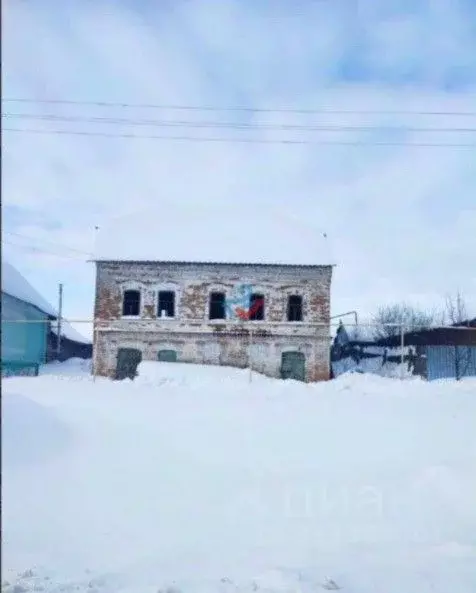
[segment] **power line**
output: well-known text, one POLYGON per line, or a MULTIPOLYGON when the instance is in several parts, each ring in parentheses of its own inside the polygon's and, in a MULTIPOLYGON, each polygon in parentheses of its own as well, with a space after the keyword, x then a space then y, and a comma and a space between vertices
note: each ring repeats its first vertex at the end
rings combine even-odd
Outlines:
POLYGON ((2 113, 2 118, 73 123, 104 124, 141 126, 170 127, 229 129, 244 131, 255 130, 268 130, 314 132, 389 132, 424 133, 430 132, 443 133, 476 133, 476 127, 447 127, 443 128, 435 127, 390 126, 336 125, 307 125, 285 124, 271 124, 260 122, 247 123, 218 121, 166 120, 120 118, 101 117, 67 116, 50 114, 2 113))
POLYGON ((19 233, 8 231, 3 231, 3 235, 4 234, 24 239, 30 241, 37 241, 64 249, 73 252, 84 255, 92 256, 92 253, 81 250, 67 246, 64 244, 59 243, 36 237, 30 237, 19 233))
POLYGON ((1 131, 8 132, 45 135, 61 135, 110 138, 166 140, 170 141, 204 143, 208 142, 213 143, 261 144, 268 145, 305 145, 348 146, 393 146, 428 147, 476 148, 476 143, 455 143, 441 142, 437 143, 423 142, 374 141, 367 140, 347 141, 305 140, 303 139, 272 139, 217 137, 198 137, 183 135, 178 136, 162 135, 149 135, 118 133, 95 132, 75 130, 44 130, 25 128, 7 128, 3 127, 1 131))
POLYGON ((75 260, 84 262, 85 260, 81 258, 69 255, 64 254, 60 254, 56 252, 49 250, 32 246, 19 244, 4 240, 2 240, 2 244, 8 245, 34 252, 46 253, 55 256, 59 258, 75 260))
POLYGON ((275 113, 290 114, 343 114, 368 115, 372 114, 389 115, 447 116, 456 117, 476 117, 476 111, 446 111, 402 110, 379 110, 373 109, 363 110, 352 109, 306 108, 265 108, 241 106, 221 106, 199 105, 169 104, 139 103, 71 100, 14 98, 3 98, 1 102, 8 103, 40 104, 85 106, 96 107, 105 107, 147 109, 184 111, 219 112, 275 113))

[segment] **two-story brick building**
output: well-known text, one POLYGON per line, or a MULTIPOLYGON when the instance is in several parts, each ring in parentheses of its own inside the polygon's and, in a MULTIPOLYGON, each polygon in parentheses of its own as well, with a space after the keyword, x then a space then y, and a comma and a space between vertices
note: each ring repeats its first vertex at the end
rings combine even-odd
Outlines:
MULTIPOLYGON (((255 255, 245 252, 246 243, 253 240, 253 229, 248 226, 246 236, 236 232, 236 223, 227 230, 220 226, 218 234, 210 225, 210 237, 203 237, 199 245, 183 248, 187 235, 182 215, 176 226, 176 237, 151 250, 157 258, 102 257, 96 259, 97 276, 96 281, 94 363, 97 375, 120 378, 133 375, 140 360, 160 360, 242 367, 248 367, 272 377, 286 377, 308 381, 328 380, 330 373, 330 297, 332 265, 308 263, 322 258, 322 254, 308 252, 312 248, 308 241, 303 247, 305 257, 300 257, 295 245, 280 256, 275 247, 285 245, 287 239, 283 231, 273 238, 273 228, 268 233, 266 242, 261 243, 255 255)), ((260 233, 264 230, 260 220, 260 233)))

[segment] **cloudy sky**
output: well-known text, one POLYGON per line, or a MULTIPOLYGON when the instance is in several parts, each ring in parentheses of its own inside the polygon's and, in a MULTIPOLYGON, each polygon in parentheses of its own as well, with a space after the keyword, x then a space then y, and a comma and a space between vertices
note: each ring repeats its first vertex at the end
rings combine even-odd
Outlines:
POLYGON ((58 281, 65 284, 65 314, 76 319, 92 317, 95 269, 87 261, 96 248, 95 227, 106 228, 114 217, 134 216, 135 224, 114 237, 121 249, 143 239, 137 213, 157 222, 156 233, 166 226, 165 205, 172 200, 196 209, 205 204, 222 214, 233 204, 255 218, 272 214, 294 226, 297 236, 327 233, 336 262, 332 309, 335 315, 353 308, 368 316, 380 305, 404 300, 426 307, 439 307, 447 294, 461 290, 476 311, 476 6, 473 0, 269 0, 107 1, 7 0, 3 5, 3 98, 32 101, 3 101, 3 127, 21 130, 3 132, 2 194, 3 208, 2 253, 53 303, 56 299, 58 281))

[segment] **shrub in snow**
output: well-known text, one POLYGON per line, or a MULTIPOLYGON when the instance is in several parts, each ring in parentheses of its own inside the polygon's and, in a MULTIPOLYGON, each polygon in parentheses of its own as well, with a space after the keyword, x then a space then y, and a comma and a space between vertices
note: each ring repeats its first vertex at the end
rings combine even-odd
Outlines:
POLYGON ((330 579, 328 577, 324 580, 326 581, 321 585, 323 589, 328 590, 340 590, 341 588, 336 584, 334 580, 330 579))

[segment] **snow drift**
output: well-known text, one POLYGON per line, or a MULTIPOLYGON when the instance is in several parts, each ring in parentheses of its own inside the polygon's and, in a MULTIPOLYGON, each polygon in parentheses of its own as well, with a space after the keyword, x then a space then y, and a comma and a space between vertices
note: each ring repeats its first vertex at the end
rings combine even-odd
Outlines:
POLYGON ((7 461, 13 469, 3 480, 4 579, 25 591, 41 587, 47 592, 60 590, 153 592, 171 590, 186 592, 290 591, 305 593, 332 589, 333 583, 350 593, 473 593, 476 588, 476 432, 476 381, 444 382, 400 381, 356 374, 328 383, 311 385, 254 378, 250 384, 247 371, 155 363, 143 365, 137 382, 96 380, 83 373, 44 374, 34 379, 14 378, 4 381, 4 390, 21 396, 23 404, 9 408, 9 423, 17 422, 17 440, 22 441, 30 430, 46 441, 57 432, 38 412, 36 405, 51 413, 73 438, 73 445, 53 438, 58 455, 20 464, 10 446, 7 461))
POLYGON ((2 458, 4 471, 24 465, 33 465, 50 461, 60 455, 64 454, 72 442, 72 430, 58 419, 54 411, 21 395, 4 392, 2 396, 2 458))

